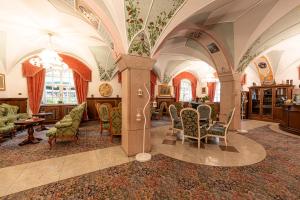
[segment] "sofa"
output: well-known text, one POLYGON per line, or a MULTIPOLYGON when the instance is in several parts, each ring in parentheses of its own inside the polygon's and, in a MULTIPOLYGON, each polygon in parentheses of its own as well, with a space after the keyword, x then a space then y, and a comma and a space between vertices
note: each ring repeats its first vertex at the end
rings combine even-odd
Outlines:
POLYGON ((26 113, 18 113, 19 107, 17 106, 11 105, 4 103, 3 102, 0 106, 0 138, 2 138, 8 136, 12 137, 14 134, 17 127, 18 129, 18 126, 15 126, 14 123, 16 120, 25 119, 29 118, 29 115, 26 113))
POLYGON ((46 135, 48 138, 48 142, 50 146, 50 150, 52 147, 53 140, 55 143, 58 138, 71 138, 75 140, 76 142, 78 139, 78 130, 84 111, 86 107, 86 103, 83 103, 73 108, 68 115, 67 115, 61 120, 55 124, 55 126, 47 131, 46 135))

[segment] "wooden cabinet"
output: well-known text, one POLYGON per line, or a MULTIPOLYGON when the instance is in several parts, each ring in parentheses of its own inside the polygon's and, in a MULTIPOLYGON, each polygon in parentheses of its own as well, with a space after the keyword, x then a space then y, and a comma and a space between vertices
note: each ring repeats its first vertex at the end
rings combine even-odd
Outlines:
POLYGON ((285 99, 291 99, 292 97, 292 91, 294 87, 295 86, 287 85, 273 85, 271 86, 254 86, 249 88, 249 106, 248 111, 249 115, 249 119, 253 119, 270 121, 281 122, 283 116, 283 112, 281 108, 284 103, 285 99))
POLYGON ((279 126, 282 130, 295 134, 300 135, 300 105, 285 105, 281 107, 282 111, 282 119, 279 126))
POLYGON ((76 105, 60 104, 55 104, 51 105, 41 105, 40 110, 40 112, 44 112, 49 113, 47 112, 53 113, 53 114, 46 117, 45 123, 54 123, 60 120, 72 110, 76 105))

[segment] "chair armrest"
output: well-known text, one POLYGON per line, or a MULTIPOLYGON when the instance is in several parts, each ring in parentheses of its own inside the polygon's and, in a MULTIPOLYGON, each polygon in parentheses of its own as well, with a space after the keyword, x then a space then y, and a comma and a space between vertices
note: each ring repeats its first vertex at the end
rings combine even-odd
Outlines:
POLYGON ((58 122, 55 124, 55 128, 63 128, 72 126, 72 121, 70 122, 58 122))

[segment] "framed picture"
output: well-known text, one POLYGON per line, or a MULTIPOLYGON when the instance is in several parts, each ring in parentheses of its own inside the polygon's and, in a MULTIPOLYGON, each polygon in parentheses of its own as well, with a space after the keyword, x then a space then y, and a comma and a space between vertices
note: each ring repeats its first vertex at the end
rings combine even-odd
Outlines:
POLYGON ((0 74, 0 91, 5 91, 5 75, 4 74, 0 74))
POLYGON ((171 96, 171 86, 167 85, 158 85, 158 95, 161 96, 171 96))
POLYGON ((202 94, 206 94, 206 87, 202 87, 202 94))

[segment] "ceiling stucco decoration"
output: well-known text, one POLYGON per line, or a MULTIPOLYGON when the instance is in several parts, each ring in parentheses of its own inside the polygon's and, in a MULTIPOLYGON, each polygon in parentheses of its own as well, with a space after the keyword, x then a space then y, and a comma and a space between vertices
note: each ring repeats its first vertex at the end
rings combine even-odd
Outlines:
POLYGON ((129 54, 133 55, 142 56, 146 56, 146 57, 150 56, 150 46, 149 41, 145 33, 143 31, 139 33, 132 42, 129 48, 129 54))
MULTIPOLYGON (((184 4, 185 0, 165 0, 163 5, 160 0, 143 0, 142 4, 140 0, 125 0, 125 7, 126 19, 127 33, 129 44, 129 53, 135 54, 142 51, 140 48, 138 51, 132 51, 132 43, 136 47, 145 47, 145 44, 149 45, 149 52, 151 52, 151 49, 155 46, 156 42, 163 31, 169 22, 176 13, 180 8, 184 4), (142 38, 140 33, 144 36, 142 38), (147 39, 147 41, 144 40, 147 39)), ((144 55, 148 55, 148 52, 143 54, 144 55)))
POLYGON ((116 66, 114 57, 112 53, 113 53, 110 49, 110 48, 102 46, 95 46, 93 47, 89 47, 90 50, 93 54, 97 63, 98 70, 99 76, 100 81, 108 81, 112 80, 112 79, 117 72, 118 71, 117 66, 116 66))
POLYGON ((251 62, 265 51, 275 45, 285 40, 298 34, 300 34, 300 6, 299 6, 293 10, 279 20, 271 26, 257 39, 255 41, 245 53, 240 60, 239 63, 237 70, 239 72, 243 72, 250 63, 251 62))

